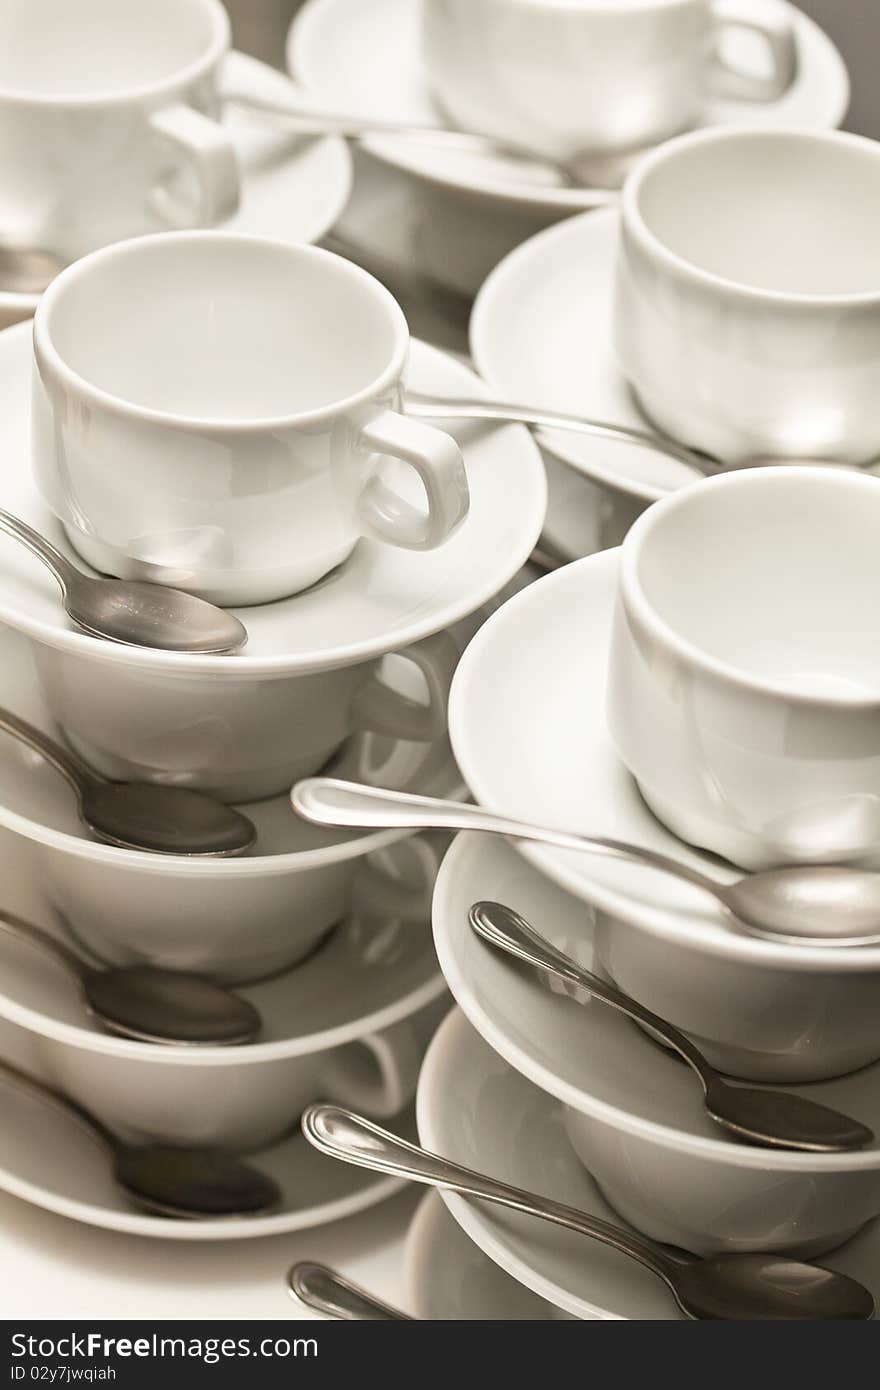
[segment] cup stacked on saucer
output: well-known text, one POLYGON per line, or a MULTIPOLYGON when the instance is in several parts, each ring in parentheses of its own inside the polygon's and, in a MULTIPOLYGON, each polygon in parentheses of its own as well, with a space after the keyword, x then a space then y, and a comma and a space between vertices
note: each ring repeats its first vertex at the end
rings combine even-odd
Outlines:
POLYGON ((678 489, 642 514, 616 549, 562 567, 509 600, 474 636, 451 684, 450 742, 477 807, 307 779, 293 798, 318 824, 462 829, 439 872, 432 911, 440 966, 459 1007, 439 1029, 424 1064, 417 1097, 418 1152, 333 1109, 310 1110, 303 1124, 316 1147, 354 1164, 439 1186, 449 1211, 486 1254, 534 1293, 576 1317, 868 1317, 876 1297, 880 1204, 880 1044, 874 1022, 880 989, 880 674, 874 637, 880 493, 870 467, 880 443, 873 410, 880 325, 880 275, 873 249, 880 161, 875 144, 848 135, 704 132, 674 141, 643 161, 624 190, 614 332, 618 369, 654 426, 713 462, 717 475, 678 489), (860 1311, 821 1312, 805 1293, 833 1286, 835 1273, 862 1285, 860 1311), (710 192, 702 219, 688 217, 687 185, 710 192), (755 235, 744 241, 730 215, 747 206, 755 235), (792 1297, 783 1307, 766 1296, 777 1275, 792 1297))
POLYGON ((320 831, 295 817, 286 794, 293 779, 330 767, 345 776, 447 795, 461 789, 445 731, 448 688, 458 657, 495 597, 525 563, 541 527, 546 487, 538 451, 524 431, 450 433, 400 414, 403 371, 434 393, 473 382, 468 370, 410 339, 398 304, 371 276, 326 251, 221 231, 189 231, 132 238, 90 253, 61 272, 40 300, 35 321, 0 335, 7 452, 2 507, 4 689, 0 702, 1 819, 10 868, 0 912, 3 1127, 0 1186, 52 1210, 118 1230, 196 1240, 294 1230, 377 1202, 394 1184, 344 1172, 311 1151, 297 1129, 306 1103, 332 1097, 405 1124, 425 1043, 444 1004, 427 921, 439 850, 436 838, 320 831), (219 652, 201 640, 199 620, 230 609, 247 644, 219 652), (99 616, 86 622, 69 567, 87 574, 99 616))

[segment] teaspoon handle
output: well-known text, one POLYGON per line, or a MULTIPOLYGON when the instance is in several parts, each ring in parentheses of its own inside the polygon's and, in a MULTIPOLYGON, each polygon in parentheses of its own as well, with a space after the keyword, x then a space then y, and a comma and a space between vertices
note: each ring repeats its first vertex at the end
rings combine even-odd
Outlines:
POLYGON ((707 475, 721 470, 722 466, 707 456, 663 436, 607 422, 580 417, 557 411, 534 408, 520 404, 473 397, 442 398, 409 389, 405 393, 405 413, 418 418, 458 418, 519 423, 537 428, 556 429, 642 445, 673 458, 707 475))
POLYGON ((41 928, 4 909, 0 909, 0 931, 22 940, 58 960, 81 982, 88 967, 68 945, 41 928))
POLYGON ((478 1173, 423 1149, 342 1108, 325 1104, 308 1106, 302 1117, 302 1128, 307 1139, 323 1153, 360 1167, 489 1201, 582 1234, 632 1257, 665 1280, 673 1277, 676 1266, 672 1257, 651 1242, 554 1200, 536 1195, 478 1173))
POLYGON ((22 520, 5 511, 0 508, 0 530, 19 540, 29 551, 42 561, 52 573, 65 594, 71 581, 80 577, 79 573, 63 554, 46 539, 22 520))
POLYGON ((538 826, 471 804, 427 797, 330 778, 317 777, 302 780, 293 787, 292 798, 294 809, 306 819, 318 824, 339 827, 377 829, 435 829, 458 831, 479 831, 551 845, 568 850, 585 851, 641 863, 688 882, 720 899, 724 886, 686 864, 650 849, 603 837, 579 834, 538 826))
POLYGON ((609 982, 587 970, 536 932, 525 919, 502 903, 483 901, 472 905, 469 916, 471 927, 479 937, 503 952, 539 970, 547 972, 564 982, 583 988, 592 996, 638 1022, 649 1027, 660 1036, 692 1067, 706 1086, 714 1072, 688 1037, 672 1024, 655 1014, 609 982))
POLYGON ((291 1294, 305 1305, 327 1316, 344 1320, 411 1320, 407 1315, 385 1304, 333 1270, 321 1264, 310 1262, 298 1262, 288 1272, 288 1284, 291 1294))
POLYGON ((71 783, 77 792, 84 793, 99 780, 75 755, 37 728, 4 708, 0 707, 0 728, 15 736, 41 754, 48 761, 71 783))

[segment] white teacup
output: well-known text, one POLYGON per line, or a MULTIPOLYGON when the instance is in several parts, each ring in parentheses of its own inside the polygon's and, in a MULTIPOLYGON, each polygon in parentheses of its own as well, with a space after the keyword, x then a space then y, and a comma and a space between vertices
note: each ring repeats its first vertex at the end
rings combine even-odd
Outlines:
POLYGON ((343 259, 314 248, 216 232, 187 232, 134 239, 96 252, 63 271, 44 296, 35 315, 34 462, 37 484, 79 553, 99 571, 182 587, 223 605, 261 604, 308 588, 347 558, 361 536, 419 551, 437 547, 458 527, 468 511, 468 490, 460 448, 448 435, 399 413, 409 338, 404 313, 375 279, 343 259))
POLYGON ((570 159, 584 153, 635 148, 665 139, 694 124, 705 96, 713 91, 744 100, 776 100, 792 83, 797 67, 795 40, 788 17, 742 0, 543 0, 423 0, 423 59, 432 91, 447 115, 459 127, 512 140, 555 158, 570 159), (724 34, 730 28, 757 32, 769 48, 771 71, 767 77, 748 74, 728 66, 719 53, 724 34))
POLYGON ((876 478, 833 467, 779 467, 728 473, 684 490, 650 508, 635 524, 623 544, 610 662, 607 712, 610 734, 650 808, 677 835, 751 869, 787 862, 841 861, 869 857, 880 849, 880 651, 875 637, 879 591, 880 487, 876 478))
POLYGON ((684 136, 641 161, 624 187, 613 334, 618 361, 646 414, 667 434, 731 462, 782 458, 864 462, 880 451, 880 419, 876 406, 880 385, 880 148, 876 141, 838 132, 715 129, 684 136))
POLYGON ((230 42, 229 20, 218 0, 0 0, 0 222, 5 243, 38 247, 67 261, 114 240, 170 226, 210 225, 233 213, 239 201, 239 175, 232 141, 218 123, 220 70, 230 42))

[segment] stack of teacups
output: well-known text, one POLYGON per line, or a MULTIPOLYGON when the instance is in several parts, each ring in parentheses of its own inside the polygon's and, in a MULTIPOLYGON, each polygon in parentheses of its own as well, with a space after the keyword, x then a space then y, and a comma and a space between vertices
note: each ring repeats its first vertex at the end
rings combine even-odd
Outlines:
MULTIPOLYGON (((733 465, 776 460, 786 466, 732 468, 657 503, 634 524, 620 548, 564 568, 511 599, 475 636, 452 682, 449 731, 458 762, 478 802, 522 821, 630 844, 656 857, 654 865, 537 843, 498 847, 473 834, 459 837, 441 868, 434 899, 435 940, 447 983, 481 1040, 455 1015, 433 1042, 419 1088, 419 1127, 425 1146, 480 1171, 626 1224, 638 1235, 700 1254, 756 1251, 827 1261, 878 1291, 876 1218, 880 1213, 880 934, 849 940, 851 896, 866 887, 843 883, 821 929, 793 914, 786 929, 733 916, 705 891, 664 871, 664 859, 724 884, 774 866, 875 866, 880 822, 880 664, 874 639, 880 494, 876 478, 847 464, 870 462, 880 442, 876 416, 880 267, 872 247, 880 160, 875 145, 854 137, 762 132, 686 136, 646 159, 624 191, 616 328, 619 363, 645 409, 670 435, 733 465), (552 942, 690 1036, 710 1064, 735 1079, 802 1094, 868 1127, 852 1146, 758 1142, 729 1133, 712 1119, 699 1080, 651 1035, 600 1003, 565 997, 472 931, 469 908, 485 900, 508 904, 552 942), (756 231, 745 237, 736 209, 746 209, 756 231)), ((674 1304, 655 1277, 584 1241, 447 1197, 451 1211, 486 1252, 533 1289, 580 1316, 675 1316, 674 1304)))
MULTIPOLYGON (((307 1101, 334 1096, 380 1115, 407 1107, 443 989, 426 924, 440 847, 429 840, 318 831, 296 819, 285 794, 294 779, 331 763, 349 775, 449 794, 460 788, 446 735, 446 698, 453 669, 489 598, 523 564, 540 530, 545 483, 536 449, 521 431, 500 447, 523 486, 493 549, 491 493, 506 484, 490 471, 476 490, 477 516, 468 521, 469 492, 460 445, 448 434, 399 413, 409 342, 403 314, 373 278, 328 252, 217 232, 180 232, 127 240, 84 257, 58 276, 40 303, 33 331, 31 464, 3 499, 57 544, 104 573, 171 584, 237 610, 250 636, 243 653, 209 656, 118 645, 74 631, 45 572, 19 548, 6 542, 3 618, 24 636, 6 632, 2 704, 70 746, 101 777, 200 790, 241 808, 257 828, 255 848, 237 859, 155 854, 99 842, 79 819, 76 801, 54 768, 10 737, 0 736, 0 821, 17 835, 17 866, 32 882, 28 917, 65 939, 94 967, 140 965, 196 974, 238 990, 263 1020, 257 1039, 239 1046, 173 1044, 162 1046, 109 1034, 91 1014, 71 971, 2 927, 16 905, 11 888, 0 903, 3 1050, 125 1140, 263 1152, 285 1195, 283 1210, 235 1228, 237 1235, 307 1224, 379 1199, 388 1185, 310 1176, 315 1158, 291 1134, 307 1101)), ((108 1195, 107 1165, 66 1178, 63 1136, 53 1170, 25 1195, 83 1219, 156 1234, 179 1234, 181 1223, 136 1213, 125 1195, 108 1195)), ((10 1107, 10 1141, 0 1162, 5 1186, 22 1192, 29 1149, 10 1107)), ((19 369, 30 357, 29 327, 8 329, 6 353, 19 369)), ((24 433, 12 443, 11 475, 23 460, 24 433)))

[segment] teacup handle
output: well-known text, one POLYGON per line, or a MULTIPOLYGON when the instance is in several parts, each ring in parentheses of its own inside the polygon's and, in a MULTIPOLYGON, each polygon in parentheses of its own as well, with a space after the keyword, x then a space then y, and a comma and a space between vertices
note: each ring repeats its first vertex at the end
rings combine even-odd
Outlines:
POLYGON ((238 162, 230 137, 218 122, 182 102, 159 109, 150 118, 151 129, 164 145, 169 147, 176 165, 183 159, 195 175, 198 191, 197 199, 188 204, 171 188, 171 172, 154 186, 149 195, 150 205, 161 218, 174 228, 188 228, 213 225, 232 215, 238 209, 240 190, 238 162))
POLYGON ((375 851, 366 857, 356 875, 352 893, 353 913, 376 919, 392 919, 406 923, 426 922, 430 920, 434 885, 449 839, 448 835, 435 835, 431 838, 415 834, 383 851, 375 851), (416 861, 421 882, 415 884, 395 877, 380 865, 380 858, 383 854, 397 860, 404 855, 416 861))
POLYGON ((758 34, 768 45, 773 66, 773 73, 768 78, 746 73, 728 64, 718 52, 709 75, 710 89, 714 95, 732 99, 761 102, 777 100, 789 89, 796 77, 798 68, 798 55, 796 35, 790 17, 783 10, 777 14, 767 13, 763 6, 758 12, 752 0, 713 0, 712 8, 721 38, 725 29, 739 29, 758 34))
POLYGON ((395 457, 410 466, 418 475, 424 488, 427 506, 423 511, 400 496, 376 474, 380 459, 365 482, 358 504, 358 512, 363 534, 407 549, 426 550, 436 548, 454 532, 468 514, 469 492, 461 450, 455 440, 441 430, 390 410, 385 410, 361 426, 358 447, 361 452, 395 457))
POLYGON ((382 1031, 366 1036, 339 1049, 329 1062, 322 1079, 326 1094, 344 1105, 355 1106, 375 1117, 389 1117, 397 1114, 414 1096, 423 1054, 422 1037, 414 1020, 407 1019, 382 1031))
POLYGON ((458 646, 447 633, 439 633, 400 651, 396 655, 413 663, 424 679, 427 689, 428 699, 426 704, 414 700, 393 688, 383 680, 378 671, 374 671, 356 694, 352 714, 352 724, 356 732, 380 734, 392 738, 418 742, 431 742, 445 734, 447 726, 446 713, 451 682, 460 653, 458 646))

